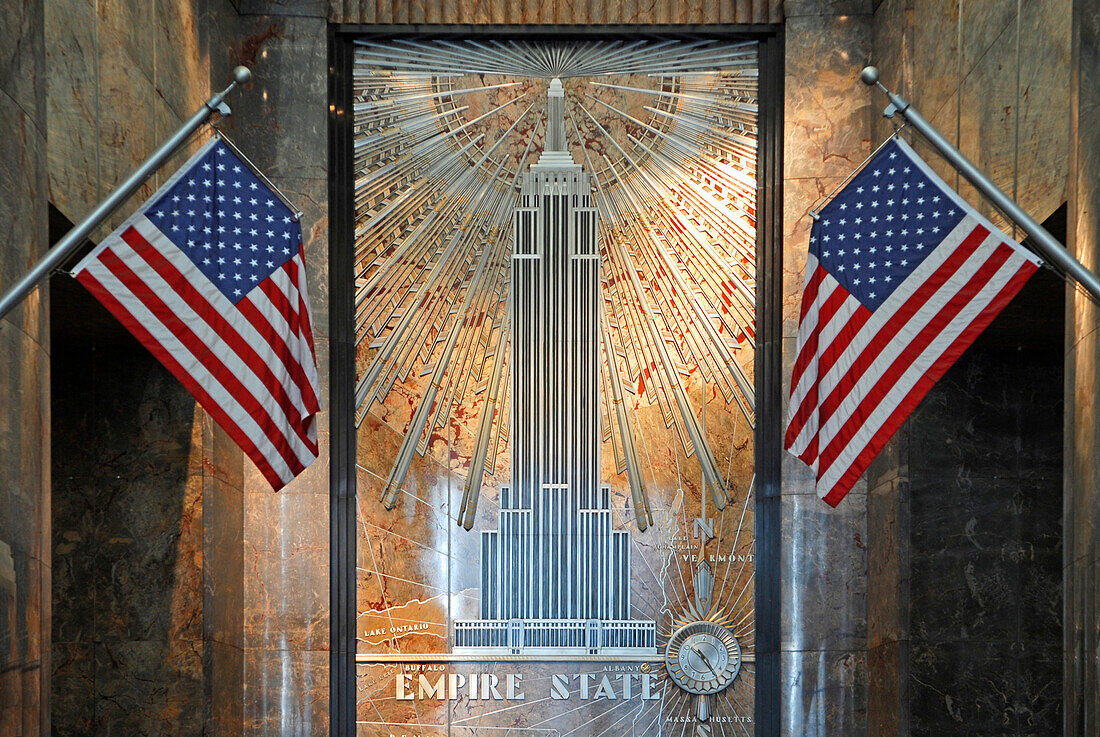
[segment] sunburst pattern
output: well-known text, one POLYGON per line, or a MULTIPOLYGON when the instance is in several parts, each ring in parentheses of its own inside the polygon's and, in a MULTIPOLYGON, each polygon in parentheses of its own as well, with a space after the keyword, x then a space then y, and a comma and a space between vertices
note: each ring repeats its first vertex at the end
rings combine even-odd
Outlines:
POLYGON ((756 47, 689 37, 644 39, 582 42, 402 40, 360 43, 355 66, 357 421, 365 423, 360 438, 360 729, 370 734, 437 731, 465 735, 752 735, 754 637, 751 448, 755 273, 756 47), (734 684, 712 697, 717 718, 699 726, 691 696, 672 686, 661 663, 474 663, 452 659, 447 643, 454 621, 476 617, 476 538, 453 525, 486 529, 497 517, 496 491, 509 464, 510 366, 508 301, 513 217, 521 176, 544 150, 547 86, 553 76, 565 82, 566 144, 573 159, 592 175, 593 201, 599 212, 601 396, 605 480, 614 483, 614 528, 631 530, 633 611, 656 622, 659 651, 686 621, 710 620, 736 637, 745 657, 734 684), (521 672, 530 694, 525 702, 461 699, 451 704, 397 700, 393 680, 417 656, 445 664, 448 674, 521 672), (659 677, 660 698, 582 699, 578 677, 618 679, 628 668, 659 677), (714 561, 710 596, 698 597, 699 561, 714 561), (569 677, 567 701, 549 699, 549 682, 554 673, 569 677), (374 449, 388 440, 383 424, 398 432, 399 448, 374 449), (391 512, 374 501, 378 489, 397 504, 391 512), (462 477, 452 483, 431 468, 453 469, 462 477), (700 473, 692 474, 680 458, 694 458, 700 473), (483 481, 488 490, 483 510, 476 507, 483 481))
POLYGON ((635 499, 646 499, 633 430, 622 407, 627 393, 659 407, 664 421, 698 464, 720 510, 729 492, 684 388, 684 379, 695 371, 752 422, 754 402, 751 378, 755 277, 756 58, 753 45, 670 38, 645 40, 550 43, 519 41, 405 41, 361 43, 356 56, 356 328, 361 372, 356 391, 358 422, 398 384, 417 386, 417 406, 386 486, 399 489, 415 453, 424 454, 433 434, 469 398, 486 392, 476 446, 485 450, 466 479, 468 505, 475 509, 483 473, 493 468, 507 429, 507 305, 509 244, 519 176, 542 150, 547 77, 565 79, 568 146, 575 160, 593 174, 594 200, 600 212, 604 433, 611 444, 619 473, 626 473, 635 499))

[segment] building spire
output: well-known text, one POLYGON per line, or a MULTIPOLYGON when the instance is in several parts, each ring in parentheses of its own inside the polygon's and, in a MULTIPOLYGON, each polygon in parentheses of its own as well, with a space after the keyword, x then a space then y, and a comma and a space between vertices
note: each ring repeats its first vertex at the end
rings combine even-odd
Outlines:
POLYGON ((564 119, 564 89, 560 78, 553 78, 549 84, 548 93, 548 115, 544 150, 534 168, 539 169, 573 169, 578 167, 567 150, 564 119))
POLYGON ((564 90, 561 80, 555 77, 550 82, 548 92, 548 118, 545 151, 565 151, 564 100, 564 90))

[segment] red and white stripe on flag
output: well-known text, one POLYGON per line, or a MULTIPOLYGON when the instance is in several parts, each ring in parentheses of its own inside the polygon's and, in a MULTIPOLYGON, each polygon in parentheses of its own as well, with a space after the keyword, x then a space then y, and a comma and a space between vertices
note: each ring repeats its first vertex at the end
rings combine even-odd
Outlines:
POLYGON ((833 507, 844 497, 928 391, 1021 288, 1040 263, 1036 257, 1003 234, 941 181, 910 147, 898 140, 871 161, 851 183, 823 208, 811 234, 784 446, 816 472, 816 492, 833 507))
POLYGON ((242 449, 276 490, 287 484, 318 456, 314 416, 319 410, 319 391, 299 224, 293 214, 217 137, 201 149, 140 208, 79 264, 73 274, 156 356, 242 449))

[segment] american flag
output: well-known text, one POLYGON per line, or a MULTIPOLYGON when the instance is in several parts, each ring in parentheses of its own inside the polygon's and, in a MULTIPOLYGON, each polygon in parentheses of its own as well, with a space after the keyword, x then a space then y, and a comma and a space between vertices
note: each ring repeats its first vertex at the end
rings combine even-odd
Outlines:
POLYGON ((302 249, 301 227, 294 213, 217 136, 200 149, 158 192, 75 267, 74 275, 180 380, 212 418, 232 437, 275 489, 283 487, 318 456, 314 416, 319 410, 318 383, 302 249))
POLYGON ((1012 298, 1040 264, 1038 259, 998 230, 950 189, 904 141, 894 138, 823 208, 812 226, 784 446, 816 472, 816 491, 829 505, 836 506, 933 385, 1012 298))

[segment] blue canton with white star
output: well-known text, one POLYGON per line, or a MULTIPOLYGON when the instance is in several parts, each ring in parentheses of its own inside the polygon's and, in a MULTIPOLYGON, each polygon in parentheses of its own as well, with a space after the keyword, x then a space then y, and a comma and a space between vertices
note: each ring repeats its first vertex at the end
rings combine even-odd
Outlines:
POLYGON ((230 301, 235 304, 297 254, 301 242, 300 223, 295 220, 294 214, 220 139, 158 200, 146 211, 146 217, 164 233, 230 301))
POLYGON ((891 140, 820 212, 811 229, 810 252, 817 256, 820 264, 863 305, 874 312, 965 217, 962 208, 905 153, 895 140, 891 140))

